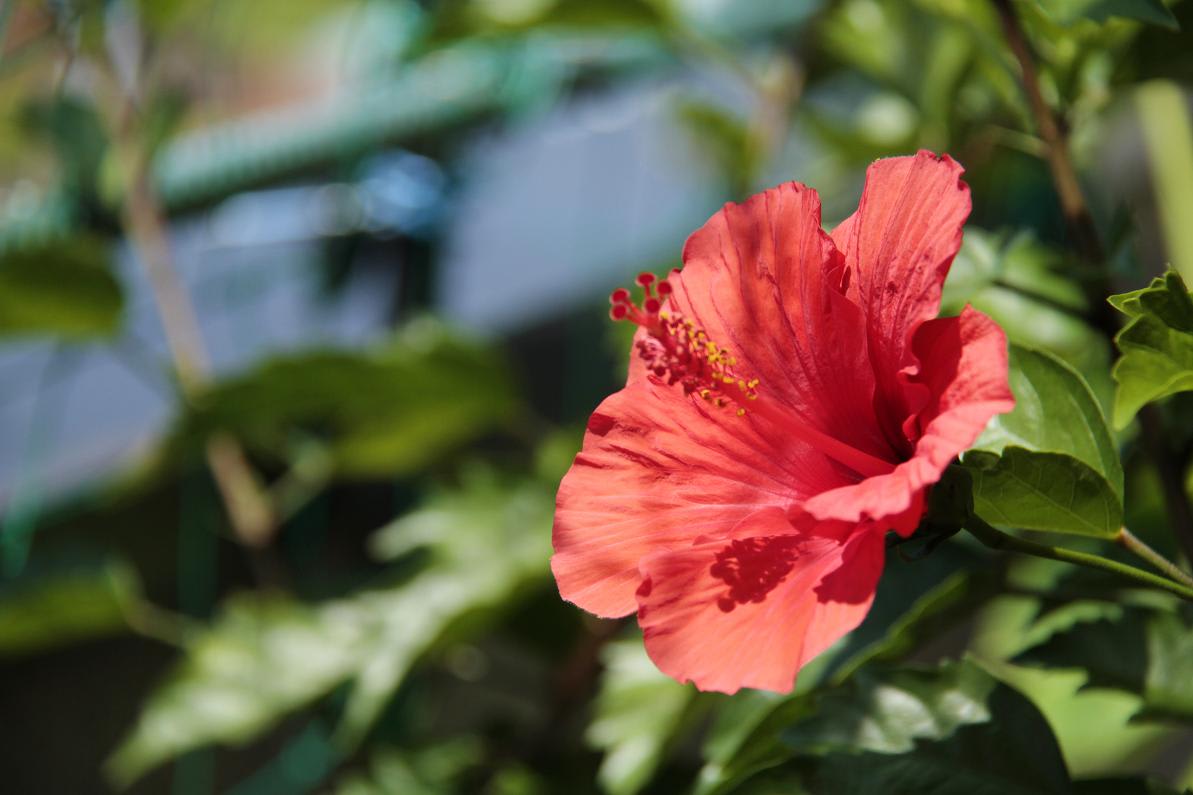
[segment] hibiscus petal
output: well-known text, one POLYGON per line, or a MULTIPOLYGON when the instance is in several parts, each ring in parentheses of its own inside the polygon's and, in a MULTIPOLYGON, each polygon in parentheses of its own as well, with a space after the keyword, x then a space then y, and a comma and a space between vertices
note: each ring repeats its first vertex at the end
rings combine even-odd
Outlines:
POLYGON ((739 360, 739 370, 760 380, 759 394, 782 403, 795 418, 866 453, 885 460, 896 459, 878 424, 873 403, 875 381, 866 347, 865 320, 860 308, 842 296, 830 274, 842 268, 841 256, 821 226, 820 200, 816 192, 798 183, 787 183, 722 209, 686 241, 683 271, 671 277, 674 305, 739 360))
POLYGON ((910 349, 912 336, 919 325, 938 313, 942 286, 962 238, 962 227, 972 207, 968 187, 960 178, 964 169, 948 156, 921 151, 915 156, 878 160, 869 167, 859 209, 835 229, 831 235, 845 257, 847 294, 862 308, 866 317, 869 351, 878 380, 879 400, 888 436, 896 440, 909 410, 897 376, 901 371, 916 364, 910 349))
POLYGON ((562 481, 556 500, 552 568, 562 597, 595 614, 608 617, 627 615, 638 607, 634 595, 640 580, 638 561, 657 551, 689 546, 699 536, 726 537, 746 513, 768 505, 784 508, 824 488, 849 482, 832 463, 803 444, 786 439, 759 416, 738 417, 732 409, 718 409, 646 375, 604 401, 592 415, 582 449, 562 481))
POLYGON ((682 682, 693 681, 699 689, 733 693, 743 686, 785 692, 793 687, 798 670, 860 623, 870 608, 883 563, 883 533, 834 523, 817 527, 814 532, 798 532, 781 511, 772 509, 747 516, 731 539, 703 542, 688 548, 652 555, 642 562, 643 583, 638 593, 639 617, 648 654, 662 671, 682 682))
POLYGON ((853 485, 825 492, 808 501, 804 508, 818 518, 848 521, 875 520, 906 534, 915 528, 908 518, 924 488, 936 482, 950 462, 973 443, 993 416, 1012 410, 1015 401, 1009 387, 1007 343, 1003 330, 990 318, 967 305, 959 317, 933 319, 920 326, 913 340, 913 351, 922 364, 914 385, 925 391, 928 399, 915 418, 918 440, 912 458, 887 475, 873 477, 853 485))

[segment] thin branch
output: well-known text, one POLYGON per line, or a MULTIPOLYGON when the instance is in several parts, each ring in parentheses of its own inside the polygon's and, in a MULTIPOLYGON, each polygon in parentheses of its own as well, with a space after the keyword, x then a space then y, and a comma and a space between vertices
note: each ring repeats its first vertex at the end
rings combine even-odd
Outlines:
POLYGON ((1102 247, 1069 155, 1067 140, 1058 121, 1042 95, 1034 59, 1011 0, 993 0, 999 15, 1007 42, 1020 67, 1023 85, 1040 136, 1045 144, 1045 153, 1059 197, 1063 214, 1077 246, 1084 258, 1093 263, 1101 263, 1105 260, 1102 247))
POLYGON ((1170 578, 1193 588, 1193 576, 1160 554, 1132 533, 1126 527, 1122 527, 1115 538, 1115 542, 1138 557, 1148 562, 1159 571, 1170 578))
MULTIPOLYGON (((146 273, 184 396, 191 398, 210 376, 210 364, 195 311, 174 263, 165 217, 150 178, 148 152, 139 137, 136 123, 138 112, 135 91, 130 90, 115 122, 113 135, 121 160, 126 166, 126 189, 122 212, 125 229, 137 260, 146 273)), ((276 530, 278 522, 261 484, 239 443, 227 434, 216 434, 207 441, 206 457, 236 538, 246 546, 260 548, 268 544, 276 530)))
MULTIPOLYGON (((1046 146, 1047 159, 1069 232, 1081 257, 1101 274, 1105 274, 1105 254, 1070 157, 1067 139, 1060 122, 1042 96, 1034 57, 1011 0, 991 0, 998 13, 1007 42, 1020 66, 1023 85, 1038 131, 1046 146)), ((1154 405, 1147 405, 1139 413, 1144 446, 1161 479, 1169 523, 1188 560, 1193 561, 1193 507, 1184 486, 1180 463, 1175 460, 1168 446, 1161 417, 1154 405)), ((1110 280, 1103 276, 1085 283, 1093 324, 1112 341, 1120 328, 1120 319, 1104 298, 1113 291, 1110 280)))
POLYGON ((974 516, 966 521, 965 529, 989 548, 1069 563, 1114 574, 1135 584, 1165 591, 1188 601, 1193 601, 1193 588, 1141 569, 1098 556, 1065 548, 1042 544, 999 531, 978 517, 974 516))

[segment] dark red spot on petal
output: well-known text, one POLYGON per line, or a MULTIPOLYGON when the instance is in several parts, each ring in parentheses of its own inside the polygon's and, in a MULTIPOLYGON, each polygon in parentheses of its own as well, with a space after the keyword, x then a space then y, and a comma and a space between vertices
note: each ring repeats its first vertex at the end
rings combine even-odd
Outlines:
POLYGON ((738 604, 762 602, 790 573, 798 556, 799 540, 793 536, 773 536, 734 540, 719 552, 709 571, 712 576, 723 581, 729 588, 717 601, 718 608, 729 613, 738 604))

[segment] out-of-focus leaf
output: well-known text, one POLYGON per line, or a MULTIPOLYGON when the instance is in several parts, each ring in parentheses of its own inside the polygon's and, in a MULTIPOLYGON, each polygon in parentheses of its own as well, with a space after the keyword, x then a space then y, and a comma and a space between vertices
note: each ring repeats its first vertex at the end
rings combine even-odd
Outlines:
POLYGON ((1115 338, 1122 355, 1113 369, 1113 376, 1118 386, 1115 397, 1114 420, 1116 427, 1125 427, 1145 404, 1179 392, 1193 390, 1193 299, 1179 275, 1171 271, 1152 281, 1147 288, 1111 297, 1110 302, 1131 319, 1115 338))
POLYGON ((335 470, 346 475, 384 475, 414 471, 450 448, 498 425, 512 413, 516 401, 506 365, 494 351, 455 338, 434 322, 414 323, 388 344, 370 352, 327 351, 294 355, 269 361, 249 373, 212 386, 196 399, 194 408, 175 431, 174 445, 197 446, 216 432, 227 431, 253 449, 284 458, 296 431, 326 439, 335 470))
MULTIPOLYGON (((1001 291, 1020 296, 1038 308, 1079 314, 1084 311, 1086 302, 1080 286, 1061 272, 1065 263, 1059 253, 1036 240, 1030 233, 1020 232, 1014 234, 992 232, 967 226, 961 248, 952 265, 942 296, 942 308, 945 313, 958 313, 966 303, 983 304, 981 297, 988 291, 1001 291)), ((1034 339, 1035 347, 1044 347, 1046 342, 1061 342, 1061 339, 1034 339)), ((1040 317, 1032 317, 1037 325, 1040 317)))
POLYGON ((455 791, 459 775, 484 760, 484 748, 478 739, 467 737, 460 737, 422 749, 381 749, 371 756, 367 770, 347 776, 337 784, 333 791, 335 795, 440 795, 445 792, 455 791))
POLYGON ((996 595, 999 587, 995 579, 982 573, 957 572, 915 602, 907 613, 890 627, 883 638, 862 651, 838 672, 838 680, 863 664, 878 662, 892 662, 904 659, 920 645, 930 638, 938 636, 959 623, 976 607, 996 595))
POLYGON ((1180 795, 1178 791, 1161 783, 1149 779, 1139 778, 1104 778, 1078 781, 1073 783, 1073 795, 1180 795))
POLYGON ((1087 19, 1102 23, 1113 17, 1135 20, 1175 30, 1180 29, 1177 20, 1161 0, 1036 0, 1047 15, 1062 24, 1070 24, 1082 19, 1087 19))
POLYGON ((497 0, 456 0, 441 5, 436 14, 434 37, 441 39, 483 34, 505 33, 552 27, 592 30, 615 28, 620 29, 659 25, 663 19, 660 6, 647 0, 527 0, 516 2, 497 0))
POLYGON ((1193 611, 1184 606, 1178 610, 1123 607, 1114 615, 1089 622, 1077 623, 1066 631, 1053 634, 1047 640, 1025 651, 1017 660, 1024 663, 1063 668, 1080 668, 1088 673, 1087 687, 1113 688, 1136 694, 1143 699, 1143 707, 1134 719, 1176 720, 1193 721, 1193 611))
MULTIPOLYGON (((1021 103, 1013 80, 1001 63, 1006 54, 993 9, 988 4, 921 1, 900 3, 869 0, 848 0, 832 4, 818 28, 819 46, 878 86, 898 92, 910 106, 915 144, 940 148, 952 129, 987 115, 992 105, 1001 103, 1016 109, 1021 103)), ((877 143, 862 126, 857 124, 836 126, 835 134, 858 143, 877 143)), ((890 123, 879 114, 871 118, 881 126, 890 123)), ((850 111, 845 107, 836 117, 843 119, 850 111)))
POLYGON ((312 702, 347 680, 353 682, 337 742, 352 745, 365 733, 416 659, 460 619, 478 611, 504 607, 519 589, 546 575, 553 499, 540 483, 504 485, 485 470, 470 472, 461 491, 443 492, 423 507, 379 532, 375 549, 384 558, 422 549, 426 558, 423 568, 404 583, 315 606, 306 606, 277 597, 233 599, 212 627, 190 639, 183 662, 151 697, 134 729, 111 758, 110 771, 118 782, 129 782, 163 761, 211 743, 242 743, 262 733, 285 715, 312 702))
POLYGON ((680 684, 658 671, 645 652, 640 637, 609 643, 603 651, 604 673, 595 705, 595 716, 586 733, 588 744, 605 752, 597 777, 603 791, 612 795, 634 795, 646 785, 655 771, 665 749, 695 693, 692 688, 680 684))
POLYGON ((1174 81, 1156 80, 1140 86, 1134 96, 1142 134, 1147 148, 1150 174, 1156 197, 1155 204, 1163 232, 1165 247, 1171 268, 1193 281, 1193 226, 1187 222, 1193 215, 1193 125, 1184 88, 1174 81))
POLYGON ((347 609, 337 606, 315 611, 280 597, 243 597, 231 600, 213 626, 189 640, 183 662, 152 694, 132 731, 109 760, 109 772, 118 783, 127 784, 151 768, 172 757, 213 742, 236 743, 247 741, 275 723, 282 716, 322 696, 351 673, 367 647, 366 627, 347 609))
POLYGON ((140 584, 134 571, 123 563, 111 562, 101 567, 71 571, 16 582, 0 590, 0 656, 22 655, 127 630, 126 609, 140 596, 140 584))
POLYGON ((1013 412, 996 417, 962 460, 973 476, 975 511, 989 522, 1026 528, 1111 538, 1121 526, 1123 474, 1116 446, 1097 403, 1083 379, 1063 362, 1048 354, 1012 345, 1010 383, 1017 402, 1013 412))
POLYGON ((9 249, 0 256, 0 334, 52 334, 67 338, 74 338, 112 334, 119 326, 123 304, 121 289, 109 266, 109 245, 99 240, 88 237, 78 237, 42 245, 9 249))
POLYGON ((1049 725, 1030 701, 970 662, 950 663, 935 669, 864 669, 842 685, 809 695, 805 711, 794 716, 782 735, 790 759, 754 778, 739 792, 761 793, 801 791, 852 794, 879 792, 895 795, 930 792, 945 795, 1003 795, 1008 792, 1069 794, 1071 781, 1049 725))
POLYGON ((103 123, 95 107, 79 97, 69 94, 58 94, 50 98, 37 98, 22 108, 22 121, 28 136, 39 143, 49 143, 54 147, 64 183, 74 192, 89 193, 94 191, 97 177, 108 147, 108 137, 103 123))
POLYGON ((432 558, 425 570, 403 586, 361 595, 354 600, 355 607, 371 624, 371 645, 349 697, 339 735, 340 742, 350 745, 362 738, 418 656, 458 619, 472 612, 503 607, 522 588, 546 576, 550 547, 550 528, 554 504, 553 493, 538 483, 504 484, 486 470, 474 470, 460 492, 445 492, 431 499, 425 507, 394 522, 376 534, 372 549, 381 558, 391 558, 421 548, 432 558))
POLYGON ((1011 342, 1030 348, 1047 351, 1061 358, 1086 379, 1104 411, 1108 415, 1113 395, 1113 383, 1105 363, 1110 354, 1109 345, 1100 332, 1090 325, 1088 301, 1079 283, 1072 278, 1072 265, 1060 251, 1045 245, 1026 232, 990 232, 977 228, 967 227, 962 246, 951 268, 942 296, 942 314, 958 314, 967 303, 989 315, 1003 328, 1011 342))
POLYGON ((751 185, 759 163, 760 149, 754 133, 746 121, 723 107, 710 103, 692 100, 680 103, 677 108, 678 120, 694 139, 720 168, 735 194, 751 185))
POLYGON ((958 560, 948 558, 956 546, 941 549, 928 559, 910 564, 892 561, 880 582, 879 595, 870 616, 839 651, 829 651, 801 672, 794 695, 751 692, 737 696, 722 708, 705 744, 706 763, 700 774, 696 791, 702 795, 721 792, 760 770, 779 764, 790 755, 782 736, 783 729, 808 709, 806 694, 827 677, 838 684, 864 666, 879 662, 886 664, 904 660, 920 648, 947 633, 966 618, 994 586, 993 578, 981 573, 958 572, 958 560), (884 617, 885 605, 902 597, 904 609, 884 617), (931 570, 940 560, 944 575, 937 575, 931 570))

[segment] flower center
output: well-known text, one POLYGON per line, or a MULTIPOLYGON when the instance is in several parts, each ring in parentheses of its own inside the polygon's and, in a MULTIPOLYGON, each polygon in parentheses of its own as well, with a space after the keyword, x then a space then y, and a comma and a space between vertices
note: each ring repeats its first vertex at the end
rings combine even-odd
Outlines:
POLYGON ((636 279, 645 294, 641 306, 634 303, 628 290, 621 288, 612 292, 610 315, 614 320, 627 320, 646 329, 650 336, 636 342, 635 353, 645 361, 649 371, 670 385, 681 384, 685 395, 694 394, 718 408, 726 408, 732 400, 738 402, 737 415, 744 416, 747 402, 757 400, 758 379, 744 377, 735 371, 737 360, 714 342, 690 320, 680 314, 662 309, 662 303, 671 293, 671 285, 665 280, 656 281, 652 273, 642 273, 636 279))
POLYGON ((772 420, 821 452, 865 477, 889 473, 895 466, 820 431, 778 401, 760 396, 760 379, 738 372, 738 359, 709 338, 704 330, 672 308, 664 309, 664 303, 672 295, 672 286, 665 280, 657 280, 652 273, 640 273, 636 280, 644 293, 641 303, 635 303, 627 289, 619 288, 610 295, 610 317, 616 321, 626 320, 645 329, 649 335, 635 343, 635 351, 653 375, 671 385, 680 384, 685 395, 695 395, 718 409, 735 403, 737 417, 743 417, 749 412, 772 420))

